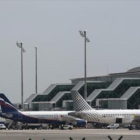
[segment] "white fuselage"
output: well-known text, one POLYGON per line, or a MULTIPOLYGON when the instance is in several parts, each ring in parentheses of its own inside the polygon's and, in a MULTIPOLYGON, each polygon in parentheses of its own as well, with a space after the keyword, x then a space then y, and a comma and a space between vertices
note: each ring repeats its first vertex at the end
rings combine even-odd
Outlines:
POLYGON ((33 118, 42 119, 52 120, 63 121, 63 118, 69 115, 67 114, 71 112, 72 111, 22 111, 24 112, 19 111, 24 115, 29 116, 33 118))
POLYGON ((96 110, 92 109, 94 110, 82 111, 78 112, 78 114, 82 116, 82 118, 88 121, 89 122, 94 122, 105 123, 109 124, 116 123, 116 119, 120 118, 122 122, 120 123, 127 124, 133 123, 131 122, 134 120, 135 116, 140 116, 140 110, 96 110))

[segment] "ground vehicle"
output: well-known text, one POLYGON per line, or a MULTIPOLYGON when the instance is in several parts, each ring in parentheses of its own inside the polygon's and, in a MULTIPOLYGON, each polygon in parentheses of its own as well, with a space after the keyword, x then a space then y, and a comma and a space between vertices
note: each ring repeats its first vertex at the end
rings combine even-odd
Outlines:
POLYGON ((115 129, 119 128, 119 124, 110 124, 112 125, 108 125, 107 128, 108 129, 115 129))
POLYGON ((130 124, 126 124, 125 126, 124 124, 124 128, 129 128, 130 126, 130 124))
POLYGON ((23 124, 21 127, 21 129, 42 129, 42 125, 40 124, 23 124))
POLYGON ((140 130, 140 126, 139 125, 135 125, 131 124, 132 125, 129 125, 128 129, 131 130, 140 130))
POLYGON ((6 129, 6 126, 4 124, 0 124, 0 129, 3 130, 1 129, 6 129))
POLYGON ((73 128, 73 126, 71 125, 64 125, 60 128, 63 129, 67 130, 66 129, 72 130, 73 128))

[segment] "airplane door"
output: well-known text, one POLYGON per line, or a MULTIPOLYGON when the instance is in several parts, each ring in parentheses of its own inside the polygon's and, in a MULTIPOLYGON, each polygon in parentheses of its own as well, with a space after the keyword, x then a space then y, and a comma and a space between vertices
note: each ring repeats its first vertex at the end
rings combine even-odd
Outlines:
POLYGON ((116 123, 122 123, 122 118, 116 118, 116 123))

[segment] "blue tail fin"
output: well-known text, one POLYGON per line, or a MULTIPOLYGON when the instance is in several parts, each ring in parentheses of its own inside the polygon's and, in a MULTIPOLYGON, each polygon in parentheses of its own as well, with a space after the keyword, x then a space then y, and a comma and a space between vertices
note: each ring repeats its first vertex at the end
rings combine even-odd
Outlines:
POLYGON ((2 113, 6 113, 17 112, 18 111, 14 106, 9 100, 3 93, 0 93, 0 103, 2 111, 2 113))

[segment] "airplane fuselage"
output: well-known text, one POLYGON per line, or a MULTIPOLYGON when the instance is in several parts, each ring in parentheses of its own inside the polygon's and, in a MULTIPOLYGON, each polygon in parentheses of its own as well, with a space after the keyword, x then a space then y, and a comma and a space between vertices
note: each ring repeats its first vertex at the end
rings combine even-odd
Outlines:
POLYGON ((79 111, 78 113, 81 117, 89 122, 93 122, 104 123, 108 124, 117 123, 118 120, 118 123, 127 124, 133 123, 132 122, 136 116, 140 116, 140 110, 96 110, 92 109, 94 110, 83 111, 79 111))
POLYGON ((13 113, 15 112, 9 113, 2 113, 2 116, 7 118, 10 119, 17 121, 28 123, 48 123, 52 124, 50 123, 57 124, 62 124, 66 121, 63 120, 64 117, 68 116, 68 113, 72 112, 70 111, 18 111, 18 114, 17 112, 13 113))

